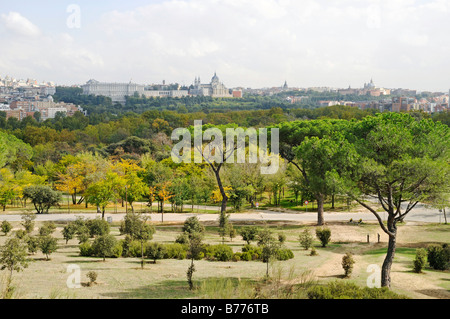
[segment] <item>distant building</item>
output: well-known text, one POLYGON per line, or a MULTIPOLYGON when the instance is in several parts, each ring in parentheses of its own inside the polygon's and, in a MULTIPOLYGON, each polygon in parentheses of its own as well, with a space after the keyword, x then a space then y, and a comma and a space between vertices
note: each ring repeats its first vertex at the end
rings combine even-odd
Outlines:
POLYGON ((201 84, 200 78, 195 77, 194 84, 189 91, 189 95, 200 96, 208 96, 217 98, 221 97, 225 97, 230 98, 234 96, 230 92, 230 90, 226 88, 224 84, 220 82, 218 77, 216 73, 215 73, 211 80, 210 84, 201 84))
POLYGON ((137 92, 140 96, 144 93, 145 87, 144 85, 141 85, 130 82, 131 83, 102 83, 98 81, 91 79, 86 84, 82 86, 83 94, 90 95, 98 95, 105 96, 111 98, 113 103, 126 103, 126 96, 132 96, 137 92))

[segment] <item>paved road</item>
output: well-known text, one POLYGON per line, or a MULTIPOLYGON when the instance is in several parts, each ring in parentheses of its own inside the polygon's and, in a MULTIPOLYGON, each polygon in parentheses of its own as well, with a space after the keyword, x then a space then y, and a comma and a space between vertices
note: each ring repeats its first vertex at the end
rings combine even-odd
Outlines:
MULTIPOLYGON (((269 210, 254 210, 251 212, 231 214, 230 219, 232 221, 286 221, 313 222, 317 221, 317 213, 311 212, 306 213, 292 212, 280 212, 269 210)), ((435 223, 444 222, 443 214, 436 209, 431 209, 421 205, 417 205, 417 207, 406 216, 405 221, 431 222, 435 223)), ((376 221, 375 216, 371 212, 351 213, 342 212, 338 213, 324 213, 325 221, 347 221, 351 219, 356 220, 362 219, 364 221, 376 221)), ((171 213, 164 213, 164 222, 182 222, 187 218, 191 216, 198 216, 200 221, 218 221, 219 214, 171 213)), ((82 216, 88 218, 102 217, 100 214, 91 213, 77 214, 75 213, 71 214, 63 213, 61 214, 55 214, 37 215, 36 221, 66 221, 75 220, 76 216, 82 216)), ((4 220, 13 221, 21 221, 21 215, 4 214, 0 214, 0 221, 4 220)), ((106 213, 104 217, 111 217, 113 221, 122 221, 125 213, 110 214, 106 213)), ((161 221, 161 214, 150 214, 152 221, 161 221)), ((381 211, 380 215, 385 221, 387 214, 381 211)))

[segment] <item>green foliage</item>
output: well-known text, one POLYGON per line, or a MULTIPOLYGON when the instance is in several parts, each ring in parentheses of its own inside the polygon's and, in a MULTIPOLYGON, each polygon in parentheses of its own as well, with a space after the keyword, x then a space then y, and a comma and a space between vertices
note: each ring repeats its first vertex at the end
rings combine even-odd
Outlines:
POLYGON ((8 235, 8 233, 12 230, 12 226, 8 221, 4 220, 1 224, 0 228, 2 232, 6 235, 8 235))
POLYGON ((316 285, 308 289, 307 294, 309 299, 407 299, 407 297, 395 293, 391 291, 386 287, 380 288, 370 288, 366 287, 362 288, 352 283, 346 282, 334 281, 322 286, 316 285))
POLYGON ((281 234, 278 235, 278 240, 282 245, 286 240, 286 235, 281 233, 281 234))
POLYGON ((80 252, 80 256, 86 257, 90 257, 92 254, 92 245, 87 241, 85 242, 80 243, 79 248, 80 252))
POLYGON ((316 235, 319 240, 324 248, 328 245, 331 239, 331 230, 328 228, 322 228, 322 227, 316 229, 316 235))
POLYGON ((67 244, 69 240, 73 239, 73 238, 76 233, 76 228, 74 224, 73 223, 69 223, 69 224, 63 227, 62 233, 63 237, 66 241, 66 245, 67 244))
POLYGON ((58 205, 61 200, 61 194, 58 192, 53 190, 47 186, 38 185, 29 186, 24 188, 23 193, 24 198, 29 198, 33 204, 37 213, 40 214, 48 213, 49 209, 53 206, 58 205))
POLYGON ((343 256, 341 264, 345 272, 345 277, 350 277, 353 270, 354 264, 355 262, 351 253, 347 253, 343 256))
POLYGON ((206 259, 214 261, 228 261, 232 260, 233 256, 233 251, 231 247, 227 245, 223 244, 218 244, 220 245, 209 245, 204 247, 203 251, 206 259))
POLYGON ((112 235, 107 234, 109 235, 102 235, 97 237, 94 241, 92 245, 92 254, 95 256, 99 257, 103 257, 104 262, 105 261, 106 257, 112 257, 115 253, 114 249, 118 243, 116 238, 112 235))
POLYGON ((313 240, 313 236, 308 228, 305 228, 301 234, 299 236, 300 245, 306 250, 307 250, 312 246, 313 240))
POLYGON ((31 233, 34 229, 34 224, 35 226, 34 220, 36 219, 36 215, 32 213, 25 213, 21 214, 21 219, 23 220, 22 225, 24 227, 25 231, 27 234, 31 233))
POLYGON ((276 259, 282 261, 284 261, 295 258, 293 253, 292 250, 285 248, 281 248, 276 251, 276 259))
POLYGON ((1 270, 8 269, 10 272, 10 276, 12 276, 13 271, 19 272, 28 267, 29 260, 27 257, 27 247, 24 242, 17 238, 9 238, 3 246, 0 247, 0 260, 1 270))
POLYGON ((89 232, 89 236, 92 238, 97 236, 101 236, 109 234, 110 230, 110 226, 108 222, 102 219, 98 218, 94 219, 87 220, 85 225, 87 226, 89 232))
POLYGON ((154 242, 152 242, 145 246, 145 254, 148 258, 153 260, 155 264, 156 260, 164 258, 166 249, 164 245, 160 243, 154 242))
POLYGON ((204 233, 204 227, 200 222, 197 216, 193 216, 186 219, 183 225, 183 227, 182 231, 188 234, 189 238, 191 234, 196 233, 200 233, 200 234, 204 233))
POLYGON ((43 225, 39 228, 39 235, 42 236, 48 236, 52 234, 56 229, 56 226, 54 222, 50 221, 45 221, 43 225))
POLYGON ((427 254, 428 262, 433 269, 440 270, 445 270, 450 268, 450 247, 446 244, 440 245, 432 244, 427 247, 427 254))
POLYGON ((89 280, 89 284, 90 286, 94 284, 94 282, 95 284, 98 276, 97 272, 93 271, 89 271, 86 275, 89 280))
POLYGON ((257 260, 261 259, 262 253, 262 249, 261 247, 247 244, 242 247, 242 260, 248 261, 253 260, 257 260))
POLYGON ((175 244, 167 244, 165 245, 165 249, 164 258, 171 259, 179 259, 181 260, 186 258, 187 256, 188 245, 184 245, 177 243, 173 243, 175 244))
POLYGON ((248 226, 246 227, 242 227, 244 228, 240 229, 239 233, 242 237, 243 240, 247 242, 247 244, 248 244, 252 243, 250 242, 256 240, 256 236, 257 236, 259 229, 256 227, 248 226))
POLYGON ((178 235, 175 241, 176 243, 186 245, 189 243, 189 234, 185 232, 182 232, 184 233, 178 235))
POLYGON ((414 258, 413 264, 414 268, 413 267, 414 272, 419 273, 421 273, 423 269, 426 265, 427 261, 427 253, 426 249, 422 248, 420 248, 416 250, 415 260, 414 258))
POLYGON ((49 259, 49 255, 56 251, 58 247, 57 244, 57 239, 52 237, 49 235, 45 236, 43 236, 39 238, 39 247, 42 253, 46 255, 47 259, 48 261, 49 259))
POLYGON ((318 254, 315 248, 313 246, 310 253, 310 256, 317 256, 318 254))

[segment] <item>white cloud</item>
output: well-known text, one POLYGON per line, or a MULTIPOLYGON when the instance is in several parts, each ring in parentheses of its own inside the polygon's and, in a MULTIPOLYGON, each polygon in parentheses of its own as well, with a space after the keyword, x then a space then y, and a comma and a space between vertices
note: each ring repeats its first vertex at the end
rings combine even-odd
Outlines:
POLYGON ((3 24, 7 30, 11 31, 17 35, 27 36, 32 37, 40 35, 40 29, 36 26, 26 18, 19 13, 15 12, 10 12, 7 14, 1 14, 1 20, 3 24))

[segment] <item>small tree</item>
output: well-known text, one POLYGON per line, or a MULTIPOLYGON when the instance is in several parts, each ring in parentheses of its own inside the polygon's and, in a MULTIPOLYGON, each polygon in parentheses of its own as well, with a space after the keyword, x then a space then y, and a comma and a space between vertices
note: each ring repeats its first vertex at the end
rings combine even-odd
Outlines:
POLYGON ((114 247, 116 246, 117 242, 116 238, 112 235, 108 234, 106 235, 102 235, 96 238, 93 243, 92 245, 92 249, 93 253, 97 256, 103 257, 103 261, 105 261, 107 256, 111 256, 114 252, 114 247))
POLYGON ((202 252, 203 246, 203 245, 202 241, 203 237, 201 233, 192 232, 190 237, 189 240, 189 244, 188 253, 191 259, 191 263, 187 271, 187 278, 190 290, 193 290, 194 286, 193 285, 192 276, 193 278, 193 273, 196 271, 194 263, 194 260, 197 259, 201 252, 202 252))
POLYGON ((316 235, 319 240, 324 248, 327 246, 330 241, 331 237, 331 230, 328 228, 317 228, 316 231, 316 235))
POLYGON ((7 236, 10 231, 12 230, 12 226, 8 221, 4 220, 1 225, 0 227, 2 232, 7 236))
POLYGON ((57 249, 57 239, 52 237, 49 235, 45 236, 40 237, 39 242, 39 247, 42 253, 46 255, 46 259, 49 260, 49 255, 56 251, 57 249))
POLYGON ((203 234, 205 229, 203 225, 200 222, 197 216, 193 216, 186 219, 183 225, 182 231, 188 234, 189 236, 189 238, 192 234, 197 233, 203 234))
POLYGON ((309 229, 305 228, 304 230, 299 236, 300 245, 306 250, 307 250, 312 246, 313 240, 313 236, 310 231, 309 229))
POLYGON ((89 271, 86 276, 89 280, 89 281, 88 285, 91 286, 96 283, 96 282, 98 275, 95 271, 89 271))
POLYGON ((53 206, 59 205, 61 198, 61 194, 58 192, 51 189, 50 187, 41 185, 37 185, 33 186, 29 186, 23 189, 23 195, 25 199, 29 198, 33 204, 37 213, 42 214, 48 213, 49 209, 53 206))
POLYGON ((286 235, 281 233, 279 234, 278 235, 278 240, 282 245, 286 240, 286 235))
POLYGON ((36 215, 32 213, 23 213, 21 216, 22 221, 23 219, 22 225, 25 229, 25 232, 29 234, 30 233, 34 230, 34 226, 35 226, 34 220, 36 219, 36 215))
POLYGON ((239 234, 241 235, 243 240, 247 242, 247 244, 248 244, 252 243, 250 242, 256 239, 256 235, 258 234, 258 229, 255 227, 247 226, 249 227, 244 227, 240 230, 239 234))
POLYGON ((353 270, 353 266, 355 262, 351 253, 345 253, 347 254, 343 256, 342 261, 342 266, 345 272, 345 276, 346 278, 350 277, 351 274, 353 270))
POLYGON ((73 239, 73 238, 76 233, 76 228, 74 224, 72 223, 70 223, 64 227, 62 231, 63 238, 66 240, 66 244, 67 244, 69 240, 73 239))
POLYGON ((39 228, 39 235, 42 236, 48 236, 52 234, 56 229, 56 226, 54 222, 50 221, 45 221, 43 225, 39 228))
POLYGON ((100 236, 109 234, 110 231, 110 227, 108 222, 103 219, 97 218, 96 219, 92 219, 87 221, 86 224, 89 230, 89 234, 91 238, 95 237, 96 236, 100 236))
POLYGON ((161 259, 163 258, 165 253, 165 246, 159 243, 153 242, 147 246, 146 253, 147 257, 153 260, 153 263, 156 264, 156 260, 161 259))
POLYGON ((262 252, 261 257, 263 262, 267 264, 266 273, 266 277, 269 277, 269 263, 272 258, 275 257, 279 249, 281 244, 274 239, 269 229, 263 229, 258 232, 257 239, 257 244, 262 248, 262 252))
POLYGON ((424 248, 420 248, 416 250, 416 254, 415 258, 413 262, 414 268, 414 272, 418 273, 422 273, 422 271, 426 264, 427 260, 427 252, 424 248))
POLYGON ((9 284, 13 274, 13 270, 19 272, 28 267, 29 260, 27 257, 27 247, 25 243, 17 238, 9 238, 6 242, 0 249, 0 260, 1 270, 6 269, 10 271, 9 284))

